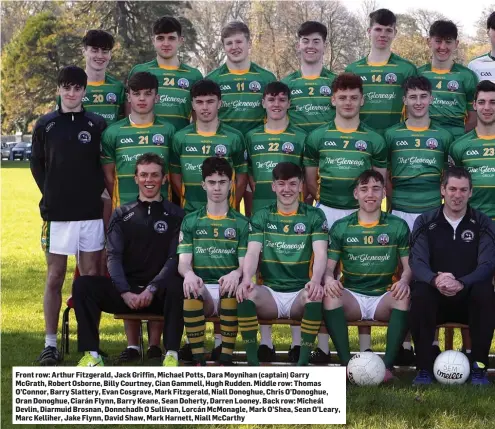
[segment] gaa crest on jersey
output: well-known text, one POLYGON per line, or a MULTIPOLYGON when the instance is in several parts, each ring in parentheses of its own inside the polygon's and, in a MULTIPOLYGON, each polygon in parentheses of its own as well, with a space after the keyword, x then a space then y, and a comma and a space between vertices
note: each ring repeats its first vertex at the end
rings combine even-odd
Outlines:
POLYGON ((91 142, 91 135, 89 132, 85 131, 81 131, 78 135, 78 138, 79 142, 86 144, 90 142, 91 142))
POLYGON ((178 86, 183 89, 187 89, 189 86, 190 85, 188 80, 185 78, 180 78, 178 81, 178 86))
POLYGON ((256 81, 253 81, 249 83, 249 89, 253 92, 259 92, 261 89, 261 85, 260 83, 256 81))
POLYGON ((227 228, 224 233, 225 238, 230 239, 235 239, 236 237, 236 230, 233 228, 227 228))
POLYGON ((165 140, 164 136, 161 134, 155 134, 154 136, 153 134, 152 140, 153 144, 158 145, 160 145, 159 146, 164 144, 165 140))
POLYGON ((463 241, 468 243, 473 241, 474 239, 474 232, 470 230, 466 230, 462 232, 461 237, 461 238, 463 241))
POLYGON ((378 243, 382 245, 386 245, 388 244, 390 240, 388 234, 380 234, 377 239, 378 243))
POLYGON ((356 140, 355 147, 356 149, 361 151, 365 151, 367 148, 367 143, 363 140, 358 140, 357 142, 356 140))
POLYGON ((293 153, 295 148, 294 149, 294 145, 290 142, 284 142, 282 146, 282 151, 287 154, 293 153))
POLYGON ((450 91, 456 91, 459 87, 459 83, 457 81, 453 80, 451 81, 449 81, 447 85, 447 89, 450 91))
POLYGON ((325 85, 320 87, 320 94, 324 96, 330 96, 331 94, 331 88, 325 85))
POLYGON ((106 101, 111 104, 115 104, 117 101, 117 95, 114 93, 108 93, 106 96, 106 101))
POLYGON ((434 138, 429 138, 426 142, 426 146, 431 149, 436 149, 438 146, 438 141, 434 138))
POLYGON ((397 82, 397 78, 396 74, 392 73, 388 73, 385 77, 385 82, 389 84, 393 84, 397 82))
POLYGON ((305 233, 306 229, 305 225, 302 223, 297 223, 294 227, 294 232, 297 234, 301 234, 305 233))
POLYGON ((214 151, 215 149, 215 154, 220 157, 225 156, 227 152, 227 149, 225 145, 216 145, 214 151))
POLYGON ((161 234, 165 233, 168 229, 168 225, 165 221, 161 220, 160 220, 154 223, 154 229, 157 233, 161 234))

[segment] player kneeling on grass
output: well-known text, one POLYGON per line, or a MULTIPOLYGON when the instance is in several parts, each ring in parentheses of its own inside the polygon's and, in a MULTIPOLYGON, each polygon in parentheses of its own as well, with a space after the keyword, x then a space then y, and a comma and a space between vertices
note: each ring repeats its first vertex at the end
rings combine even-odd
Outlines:
POLYGON ((411 273, 408 262, 408 251, 409 229, 406 222, 398 217, 381 211, 381 204, 385 194, 383 177, 379 172, 368 170, 359 175, 354 191, 354 198, 358 201, 359 207, 358 211, 335 222, 330 231, 329 258, 325 277, 324 320, 342 363, 347 364, 350 359, 350 354, 347 321, 374 320, 389 322, 385 358, 386 372, 385 381, 392 378, 391 369, 407 328, 411 273), (336 280, 333 274, 339 260, 342 265, 342 279, 336 280), (401 278, 393 283, 393 277, 399 267, 403 268, 401 278))
MULTIPOLYGON (((303 185, 303 173, 301 167, 291 162, 281 162, 273 170, 273 179, 272 190, 276 193, 277 201, 257 211, 251 219, 248 249, 244 262, 243 279, 237 290, 239 327, 245 346, 249 365, 256 366, 260 364, 257 355, 257 338, 258 324, 257 317, 264 319, 286 318, 301 320, 301 346, 293 346, 290 351, 292 355, 298 355, 298 365, 307 365, 311 349, 321 324, 323 289, 321 285, 326 263, 328 231, 326 219, 322 210, 298 201, 303 185), (262 285, 253 284, 252 279, 256 272, 259 260, 262 285), (299 353, 291 350, 299 347, 299 353)), ((293 343, 298 340, 293 338, 293 343)))
MULTIPOLYGON (((111 278, 92 276, 81 276, 74 281, 73 288, 74 305, 78 326, 78 350, 86 353, 77 366, 93 366, 104 365, 97 351, 99 347, 99 337, 98 326, 101 311, 113 314, 118 313, 151 313, 165 316, 164 325, 150 331, 150 349, 157 350, 161 356, 159 344, 162 329, 164 333, 164 345, 167 352, 163 366, 178 366, 177 354, 183 330, 182 311, 182 296, 181 279, 177 272, 177 249, 180 227, 184 214, 183 210, 168 201, 160 195, 161 187, 165 180, 163 160, 158 154, 146 153, 137 159, 135 177, 139 190, 139 195, 136 201, 118 207, 112 214, 107 235, 107 264, 111 278)), ((127 354, 135 353, 139 359, 138 334, 132 330, 126 332, 129 346, 126 350, 127 354)))
POLYGON ((187 215, 182 223, 178 250, 179 256, 179 273, 184 277, 183 288, 185 298, 184 303, 184 320, 186 331, 191 347, 194 363, 204 365, 205 317, 220 316, 220 323, 222 344, 215 348, 212 357, 222 365, 231 364, 237 333, 237 304, 235 293, 241 277, 244 258, 246 253, 249 223, 248 219, 229 206, 229 194, 232 187, 233 170, 226 158, 210 157, 202 162, 202 186, 207 196, 207 204, 202 208, 187 215))

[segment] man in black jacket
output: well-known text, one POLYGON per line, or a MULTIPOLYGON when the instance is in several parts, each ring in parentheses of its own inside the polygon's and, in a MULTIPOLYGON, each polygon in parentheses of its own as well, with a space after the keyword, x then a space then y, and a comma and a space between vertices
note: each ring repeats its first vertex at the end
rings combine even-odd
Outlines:
MULTIPOLYGON (((167 352, 164 362, 164 366, 178 366, 177 354, 183 330, 182 308, 183 304, 182 280, 177 271, 178 260, 176 256, 180 227, 184 214, 182 209, 168 201, 160 195, 160 189, 166 179, 163 161, 158 154, 146 153, 139 157, 136 163, 135 180, 139 189, 139 196, 137 201, 118 207, 112 215, 107 236, 107 248, 108 268, 111 278, 90 276, 82 276, 75 280, 73 287, 74 306, 78 325, 78 347, 80 352, 86 352, 78 366, 96 366, 103 365, 99 351, 99 337, 98 326, 100 312, 121 313, 143 312, 164 315, 164 345, 167 352)), ((136 338, 128 338, 128 344, 133 347, 137 346, 136 338)), ((150 346, 159 347, 159 337, 150 341, 150 346)))
POLYGON ((41 193, 40 210, 43 221, 41 244, 46 253, 47 269, 47 277, 44 297, 45 337, 45 347, 37 361, 42 365, 55 365, 60 361, 60 355, 57 349, 57 330, 61 301, 61 292, 65 277, 68 255, 76 255, 79 268, 82 275, 95 275, 99 273, 101 256, 104 245, 104 228, 102 218, 102 204, 100 196, 104 188, 103 173, 100 163, 100 142, 102 133, 106 126, 105 121, 101 116, 85 111, 82 106, 82 102, 87 84, 87 75, 80 67, 68 66, 61 70, 58 77, 58 92, 60 96, 60 107, 55 111, 43 116, 37 121, 33 133, 31 171, 41 193))
POLYGON ((469 206, 468 201, 472 194, 472 184, 470 172, 461 167, 452 167, 445 171, 441 186, 441 192, 445 202, 441 207, 422 214, 415 222, 411 240, 410 264, 413 274, 411 316, 412 333, 417 352, 417 366, 420 371, 413 384, 430 384, 433 380, 433 369, 434 357, 431 346, 437 324, 447 322, 469 323, 472 340, 472 384, 479 385, 489 384, 486 374, 488 356, 494 329, 493 317, 494 311, 494 290, 492 279, 495 266, 495 228, 490 218, 469 206))

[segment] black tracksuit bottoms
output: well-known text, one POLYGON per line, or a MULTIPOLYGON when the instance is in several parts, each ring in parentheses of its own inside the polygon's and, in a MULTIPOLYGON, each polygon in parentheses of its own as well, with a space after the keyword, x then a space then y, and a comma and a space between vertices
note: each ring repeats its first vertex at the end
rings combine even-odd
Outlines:
MULTIPOLYGON (((99 350, 99 323, 101 311, 112 314, 123 313, 150 313, 164 316, 164 326, 163 343, 166 350, 179 351, 184 325, 183 314, 183 291, 182 280, 178 275, 172 277, 166 288, 164 296, 159 296, 159 291, 154 297, 149 307, 137 310, 130 309, 125 303, 120 294, 113 284, 110 278, 97 276, 82 276, 76 279, 73 284, 73 291, 74 307, 78 326, 77 330, 78 336, 78 350, 82 352, 99 350)), ((133 290, 134 294, 139 292, 133 290)))
POLYGON ((482 362, 488 367, 488 357, 494 330, 495 310, 494 287, 491 281, 475 285, 468 289, 465 288, 456 295, 451 297, 444 296, 436 288, 425 282, 414 281, 411 288, 411 305, 410 312, 412 336, 415 344, 418 369, 433 372, 434 360, 432 350, 432 345, 437 324, 452 322, 468 324, 472 341, 472 349, 471 353, 472 361, 482 362))

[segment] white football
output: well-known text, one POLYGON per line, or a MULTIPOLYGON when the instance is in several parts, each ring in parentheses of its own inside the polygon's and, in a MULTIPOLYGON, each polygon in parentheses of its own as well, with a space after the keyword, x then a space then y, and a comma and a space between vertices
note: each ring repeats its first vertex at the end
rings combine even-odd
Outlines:
POLYGON ((379 356, 372 352, 361 352, 354 355, 349 362, 347 366, 347 375, 350 382, 359 386, 374 385, 380 384, 384 379, 386 367, 383 361, 379 356))
POLYGON ((433 369, 434 375, 437 381, 442 384, 462 384, 467 380, 470 374, 470 363, 468 358, 461 352, 452 350, 448 350, 441 353, 435 360, 433 369))

